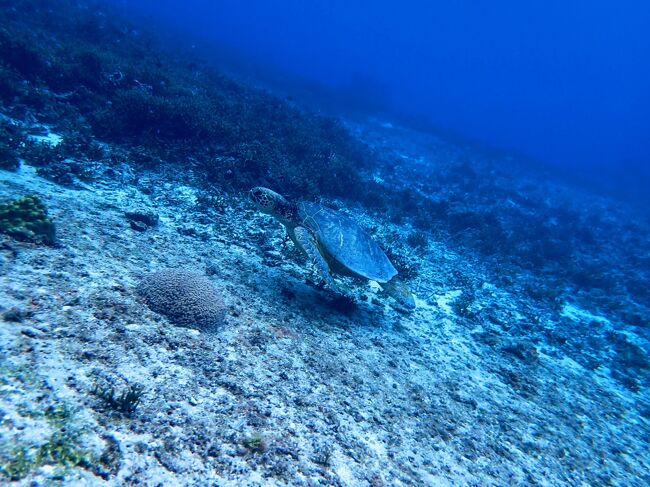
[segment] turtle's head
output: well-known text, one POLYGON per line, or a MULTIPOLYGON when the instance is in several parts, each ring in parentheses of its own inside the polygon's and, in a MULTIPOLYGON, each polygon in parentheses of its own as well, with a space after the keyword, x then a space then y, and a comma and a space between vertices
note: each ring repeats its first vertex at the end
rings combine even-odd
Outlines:
POLYGON ((250 190, 249 195, 250 198, 255 204, 260 211, 273 216, 278 216, 283 214, 285 209, 289 206, 288 201, 281 195, 267 188, 261 187, 256 187, 250 190))

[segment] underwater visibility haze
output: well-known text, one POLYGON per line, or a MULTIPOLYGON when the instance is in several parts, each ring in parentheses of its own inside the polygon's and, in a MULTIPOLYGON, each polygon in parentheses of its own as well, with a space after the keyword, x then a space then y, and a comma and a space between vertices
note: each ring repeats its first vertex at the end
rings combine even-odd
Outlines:
POLYGON ((0 483, 10 485, 357 486, 650 485, 650 89, 650 3, 638 1, 513 2, 331 1, 0 0, 0 483))
POLYGON ((521 2, 510 0, 437 2, 410 0, 304 2, 297 0, 269 2, 259 0, 219 1, 190 0, 186 2, 142 0, 125 4, 188 34, 186 46, 198 39, 212 42, 240 55, 241 62, 275 71, 283 80, 292 77, 321 85, 344 99, 339 109, 369 108, 387 113, 402 120, 423 123, 496 147, 512 150, 588 183, 600 183, 622 195, 633 191, 646 202, 650 177, 650 42, 650 3, 638 0, 627 0, 615 3, 600 0, 521 2))

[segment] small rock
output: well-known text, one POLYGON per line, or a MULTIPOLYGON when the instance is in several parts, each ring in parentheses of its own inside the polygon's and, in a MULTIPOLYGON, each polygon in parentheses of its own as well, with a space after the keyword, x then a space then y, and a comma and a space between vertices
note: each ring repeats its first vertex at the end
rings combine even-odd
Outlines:
POLYGON ((132 220, 130 220, 129 223, 132 229, 136 231, 142 232, 146 231, 149 227, 144 223, 140 221, 132 220))
POLYGON ((539 353, 536 347, 532 343, 525 341, 512 341, 505 344, 501 349, 502 351, 512 355, 529 364, 536 362, 539 358, 539 353))
POLYGON ((17 323, 22 322, 26 315, 26 313, 15 307, 13 307, 6 311, 2 315, 2 319, 7 322, 12 322, 17 323))
POLYGON ((39 332, 39 331, 32 328, 23 328, 20 333, 30 338, 42 338, 42 333, 39 332))
POLYGON ((215 264, 208 264, 205 269, 206 275, 211 276, 219 274, 220 270, 219 266, 215 264))
POLYGON ((47 128, 41 125, 36 125, 32 126, 27 129, 27 133, 30 135, 37 136, 47 136, 49 132, 47 128))
POLYGON ((133 229, 133 222, 139 222, 145 225, 145 227, 152 227, 156 226, 159 220, 158 214, 152 212, 140 211, 135 211, 131 212, 125 212, 125 216, 130 222, 133 229))

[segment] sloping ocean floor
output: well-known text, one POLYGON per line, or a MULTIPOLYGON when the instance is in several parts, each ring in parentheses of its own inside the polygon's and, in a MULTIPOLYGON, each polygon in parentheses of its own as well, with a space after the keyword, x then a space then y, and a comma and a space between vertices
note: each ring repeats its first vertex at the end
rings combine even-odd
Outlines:
MULTIPOLYGON (((254 210, 244 194, 215 192, 207 207, 200 178, 186 168, 110 170, 72 188, 41 178, 33 167, 24 163, 17 172, 0 171, 0 201, 7 202, 28 194, 38 194, 56 223, 58 246, 41 246, 0 235, 0 353, 1 365, 0 404, 1 462, 3 478, 24 486, 60 481, 66 485, 499 485, 650 485, 647 328, 626 324, 599 309, 587 296, 559 294, 552 307, 529 289, 543 281, 535 271, 512 267, 503 260, 483 258, 451 240, 425 234, 404 245, 414 229, 332 200, 326 202, 348 213, 404 260, 417 263, 418 271, 410 280, 418 305, 413 313, 396 312, 374 284, 347 283, 358 304, 354 307, 337 307, 318 282, 305 259, 287 242, 280 224, 254 210), (206 275, 223 295, 227 310, 225 324, 213 329, 182 327, 151 311, 134 292, 143 274, 166 268, 188 269, 206 275), (106 397, 112 388, 115 397, 141 386, 142 396, 134 411, 126 411, 106 397), (133 225, 124 212, 156 213, 157 225, 133 225)), ((366 175, 373 184, 410 187, 425 193, 428 169, 450 158, 451 143, 375 121, 349 124, 349 129, 370 146, 396 154, 404 166, 379 167, 366 175)), ((503 183, 546 201, 548 209, 562 199, 584 215, 609 213, 613 222, 603 231, 624 232, 626 219, 635 218, 624 207, 533 175, 518 175, 503 183)), ((526 206, 496 193, 490 211, 499 213, 501 206, 526 206)), ((479 180, 493 174, 476 164, 479 180)), ((48 134, 42 143, 56 143, 56 134, 48 134)))

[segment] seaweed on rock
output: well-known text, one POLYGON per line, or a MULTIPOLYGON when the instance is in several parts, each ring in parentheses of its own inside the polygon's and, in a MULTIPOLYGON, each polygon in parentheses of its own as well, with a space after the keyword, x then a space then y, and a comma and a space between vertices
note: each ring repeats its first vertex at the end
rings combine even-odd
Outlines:
POLYGON ((119 393, 116 390, 112 385, 100 386, 96 384, 92 390, 92 394, 96 396, 104 402, 108 408, 122 414, 129 416, 134 414, 144 394, 144 386, 130 384, 119 393))
POLYGON ((21 415, 35 420, 44 419, 50 432, 38 440, 28 439, 17 441, 3 441, 0 445, 0 480, 20 481, 44 466, 49 466, 64 470, 75 467, 91 470, 99 473, 100 468, 93 454, 84 444, 84 430, 78 426, 72 409, 64 403, 55 400, 46 406, 43 410, 26 408, 21 411, 21 415))

